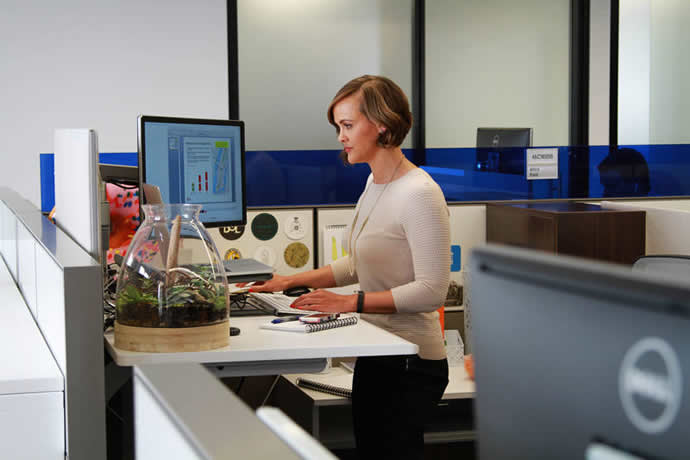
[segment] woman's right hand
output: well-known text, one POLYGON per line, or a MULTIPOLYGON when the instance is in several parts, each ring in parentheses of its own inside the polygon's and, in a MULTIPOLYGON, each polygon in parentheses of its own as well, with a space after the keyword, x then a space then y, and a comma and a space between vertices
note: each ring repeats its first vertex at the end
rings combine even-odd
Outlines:
MULTIPOLYGON (((259 281, 254 283, 249 289, 250 292, 275 292, 282 291, 290 287, 289 276, 285 276, 274 274, 272 279, 264 281, 259 281)), ((236 285, 239 287, 242 287, 249 283, 244 283, 236 285)))

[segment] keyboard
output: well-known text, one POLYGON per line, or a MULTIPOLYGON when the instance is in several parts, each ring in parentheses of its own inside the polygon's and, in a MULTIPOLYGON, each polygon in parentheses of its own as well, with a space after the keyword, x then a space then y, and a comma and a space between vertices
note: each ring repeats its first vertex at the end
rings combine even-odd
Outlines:
POLYGON ((270 293, 250 292, 249 294, 250 298, 256 301, 274 312, 275 316, 286 315, 301 315, 313 313, 317 313, 317 311, 304 310, 291 308, 290 306, 297 297, 291 297, 278 293, 270 293))

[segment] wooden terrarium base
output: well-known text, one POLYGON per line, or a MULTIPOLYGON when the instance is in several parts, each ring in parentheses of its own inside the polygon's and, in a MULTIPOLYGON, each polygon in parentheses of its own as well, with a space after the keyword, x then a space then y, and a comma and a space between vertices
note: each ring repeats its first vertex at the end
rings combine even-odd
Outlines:
POLYGON ((225 347, 229 344, 229 320, 220 323, 204 326, 180 328, 168 328, 140 327, 121 325, 116 320, 114 328, 115 347, 124 350, 144 352, 187 352, 208 350, 225 347))

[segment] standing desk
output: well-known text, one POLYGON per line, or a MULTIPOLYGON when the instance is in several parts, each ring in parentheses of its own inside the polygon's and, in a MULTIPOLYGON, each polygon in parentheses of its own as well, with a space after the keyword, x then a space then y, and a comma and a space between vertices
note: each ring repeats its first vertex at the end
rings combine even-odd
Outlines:
POLYGON ((155 353, 126 351, 114 347, 114 332, 105 333, 105 345, 114 362, 119 366, 131 366, 143 364, 194 362, 204 364, 219 377, 266 375, 322 371, 326 366, 328 358, 343 357, 397 355, 410 355, 418 353, 418 346, 365 321, 361 320, 355 325, 311 333, 302 333, 259 329, 260 325, 271 320, 272 316, 230 318, 230 324, 234 327, 239 327, 241 331, 240 335, 230 337, 230 342, 227 347, 206 351, 171 353, 155 353))
POLYGON ((240 336, 231 336, 227 347, 207 351, 168 353, 133 352, 119 349, 114 346, 114 332, 107 332, 104 336, 106 349, 113 360, 106 368, 106 399, 110 399, 131 377, 130 366, 164 363, 201 363, 219 378, 237 376, 278 375, 286 373, 315 372, 321 371, 327 366, 328 358, 340 357, 417 354, 418 346, 362 320, 355 325, 311 333, 302 333, 259 329, 260 325, 271 320, 272 316, 230 318, 230 325, 241 328, 240 336))

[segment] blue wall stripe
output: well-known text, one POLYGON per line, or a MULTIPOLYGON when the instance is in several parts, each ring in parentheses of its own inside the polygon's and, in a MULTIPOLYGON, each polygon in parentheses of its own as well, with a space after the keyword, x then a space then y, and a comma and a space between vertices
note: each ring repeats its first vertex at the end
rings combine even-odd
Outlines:
MULTIPOLYGON (((354 204, 362 191, 369 173, 367 165, 344 166, 338 158, 339 150, 294 150, 246 151, 247 202, 250 207, 343 204, 354 204)), ((425 170, 439 183, 449 201, 487 201, 491 200, 567 198, 569 157, 576 147, 558 146, 559 180, 526 181, 524 174, 525 149, 508 149, 498 153, 509 160, 509 166, 514 173, 510 174, 491 169, 496 157, 487 160, 486 154, 474 148, 439 148, 427 149, 425 170)), ((647 162, 651 187, 648 196, 690 196, 690 144, 672 145, 648 145, 624 146, 639 151, 647 162)), ((40 157, 41 209, 48 213, 54 205, 54 176, 53 153, 42 153, 40 157)), ((606 194, 597 167, 609 153, 609 146, 589 146, 590 166, 589 170, 590 198, 602 198, 606 194)), ((101 163, 136 166, 139 158, 135 152, 101 153, 99 157, 101 163)), ((412 151, 403 149, 409 159, 412 151)))

